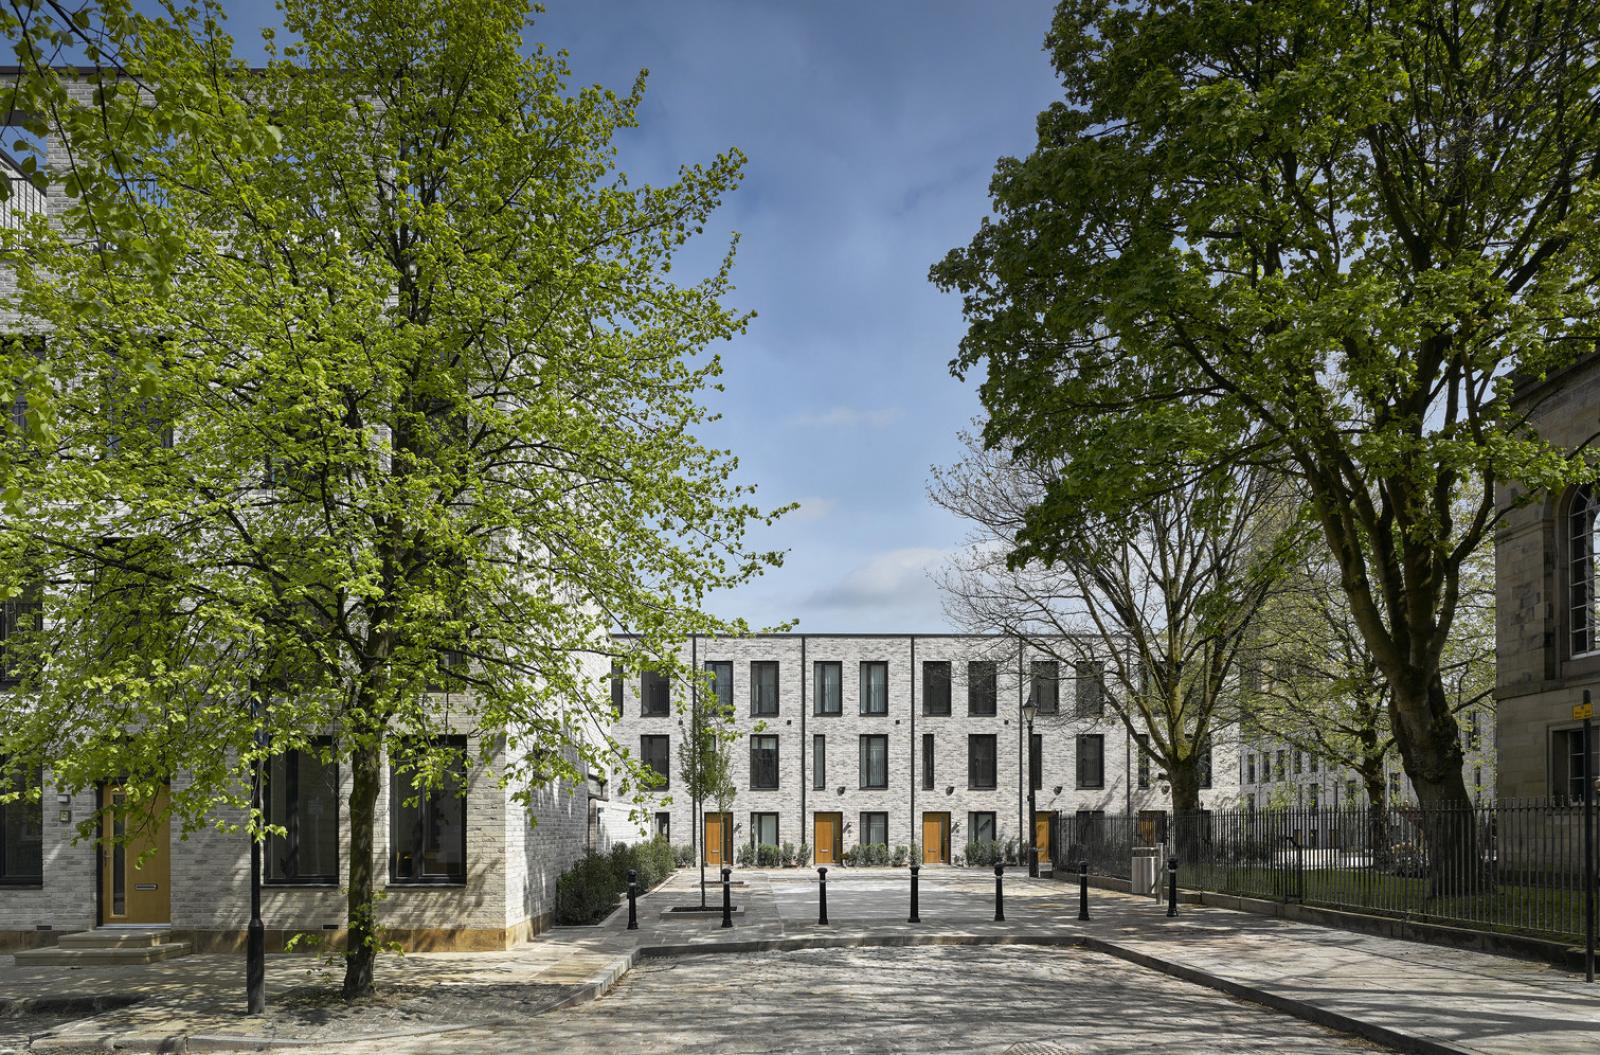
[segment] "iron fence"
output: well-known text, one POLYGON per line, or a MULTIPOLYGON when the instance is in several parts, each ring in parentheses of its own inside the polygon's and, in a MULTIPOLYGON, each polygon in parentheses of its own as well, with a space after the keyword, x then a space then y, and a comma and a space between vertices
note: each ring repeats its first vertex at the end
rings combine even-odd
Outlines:
POLYGON ((1543 799, 1444 809, 1415 806, 1204 811, 1167 818, 1166 814, 1110 815, 1095 813, 1063 814, 1058 823, 1057 868, 1073 871, 1086 859, 1092 873, 1130 879, 1135 848, 1156 846, 1180 859, 1180 885, 1185 888, 1565 940, 1583 940, 1584 926, 1583 806, 1543 799))

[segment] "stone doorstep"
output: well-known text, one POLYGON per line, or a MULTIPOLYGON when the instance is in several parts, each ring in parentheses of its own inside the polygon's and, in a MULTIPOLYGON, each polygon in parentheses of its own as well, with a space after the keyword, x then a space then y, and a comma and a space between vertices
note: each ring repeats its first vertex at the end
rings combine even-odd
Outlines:
POLYGON ((49 947, 18 952, 12 955, 18 966, 97 966, 144 965, 187 955, 190 951, 189 943, 165 942, 147 945, 98 947, 92 946, 75 948, 49 947))
POLYGON ((97 949, 151 947, 161 944, 170 932, 161 929, 127 930, 93 929, 61 934, 58 943, 58 948, 97 949))

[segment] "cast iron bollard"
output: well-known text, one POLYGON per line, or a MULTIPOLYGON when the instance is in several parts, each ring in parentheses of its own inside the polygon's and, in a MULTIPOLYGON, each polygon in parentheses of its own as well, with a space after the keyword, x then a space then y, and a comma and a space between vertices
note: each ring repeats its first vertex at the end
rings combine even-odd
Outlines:
POLYGON ((723 891, 723 909, 722 928, 729 928, 733 926, 731 915, 731 868, 723 867, 721 871, 723 891))
POLYGON ((827 888, 826 883, 827 867, 821 865, 818 869, 819 877, 819 910, 818 925, 829 925, 827 909, 827 888))
POLYGON ((920 866, 911 864, 910 911, 908 923, 921 923, 918 909, 918 887, 920 866))
POLYGON ((1078 920, 1085 921, 1090 919, 1089 909, 1088 878, 1088 864, 1087 860, 1081 860, 1079 870, 1079 907, 1078 920))
POLYGON ((997 863, 994 870, 996 879, 995 888, 995 912, 994 921, 999 922, 1005 921, 1003 909, 1003 879, 1004 867, 1003 863, 997 863))
POLYGON ((630 869, 628 873, 628 919, 627 930, 638 930, 636 903, 637 893, 637 875, 636 870, 630 869))
POLYGON ((1177 876, 1178 862, 1176 856, 1171 856, 1168 862, 1169 894, 1169 901, 1166 916, 1171 917, 1177 916, 1177 876))

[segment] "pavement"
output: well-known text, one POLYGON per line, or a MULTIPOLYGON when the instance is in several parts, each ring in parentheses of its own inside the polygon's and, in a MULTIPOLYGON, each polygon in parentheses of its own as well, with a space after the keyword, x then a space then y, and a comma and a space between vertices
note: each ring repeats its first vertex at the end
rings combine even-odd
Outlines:
MULTIPOLYGON (((972 994, 1003 973, 996 962, 1019 964, 1018 992, 1049 978, 1061 994, 1118 979, 1124 1013, 1139 1017, 1149 987, 1177 986, 1190 1002, 1198 985, 1221 1012, 1242 999, 1277 1023, 1279 1036, 1323 1026, 1401 1051, 1493 1055, 1591 1053, 1600 1042, 1600 990, 1560 967, 1355 933, 1236 911, 1183 903, 1174 919, 1150 899, 1092 889, 1090 922, 1078 921, 1076 884, 1006 876, 1003 922, 994 922, 994 876, 977 870, 927 867, 920 878, 919 924, 909 924, 906 870, 829 869, 828 927, 817 925, 818 883, 814 870, 741 871, 734 927, 722 929, 720 916, 686 916, 666 909, 698 900, 697 874, 682 872, 639 902, 640 930, 627 932, 624 910, 594 928, 561 928, 508 952, 383 957, 378 984, 460 992, 461 1021, 409 1022, 403 1013, 352 1018, 311 1029, 238 1015, 244 973, 238 956, 193 956, 150 966, 79 969, 0 966, 0 998, 119 994, 140 996, 142 1002, 56 1027, 31 1040, 31 1050, 232 1050, 379 1051, 495 1051, 529 1032, 529 1017, 540 1015, 536 1035, 576 1028, 604 1041, 612 1013, 645 1007, 659 973, 675 970, 679 1002, 691 976, 719 977, 802 956, 842 964, 864 956, 890 989, 911 984, 892 976, 896 956, 908 964, 936 956, 944 978, 965 978, 939 992, 968 1019, 984 1017, 972 994), (497 999, 477 999, 486 986, 497 999), (1311 1025, 1287 1024, 1282 1013, 1311 1025)), ((302 956, 269 959, 269 1000, 306 983, 315 960, 302 956)), ((791 1050, 759 1024, 722 1038, 711 1050, 791 1050)), ((949 1029, 903 1049, 865 1036, 861 1050, 935 1050, 949 1029)), ((725 1001, 700 1009, 695 1037, 701 1045, 725 1001)), ((1060 1030, 1047 1051, 1123 1050, 1115 1047, 1064 1047, 1060 1030)), ((761 997, 781 1001, 802 991, 779 984, 761 997)), ((913 993, 906 1007, 927 1008, 931 1003, 913 993)), ((1243 1034, 1239 1047, 1215 1050, 1256 1051, 1243 1034)), ((1003 1016, 1009 1026, 1018 1009, 1009 1005, 1003 1016)))

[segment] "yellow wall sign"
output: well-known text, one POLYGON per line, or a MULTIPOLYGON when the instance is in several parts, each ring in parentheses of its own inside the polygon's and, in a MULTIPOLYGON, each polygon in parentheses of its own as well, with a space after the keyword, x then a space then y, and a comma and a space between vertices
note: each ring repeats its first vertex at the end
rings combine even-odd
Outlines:
POLYGON ((1572 709, 1572 716, 1574 720, 1578 720, 1589 719, 1593 717, 1593 703, 1586 703, 1584 704, 1574 705, 1572 709))

